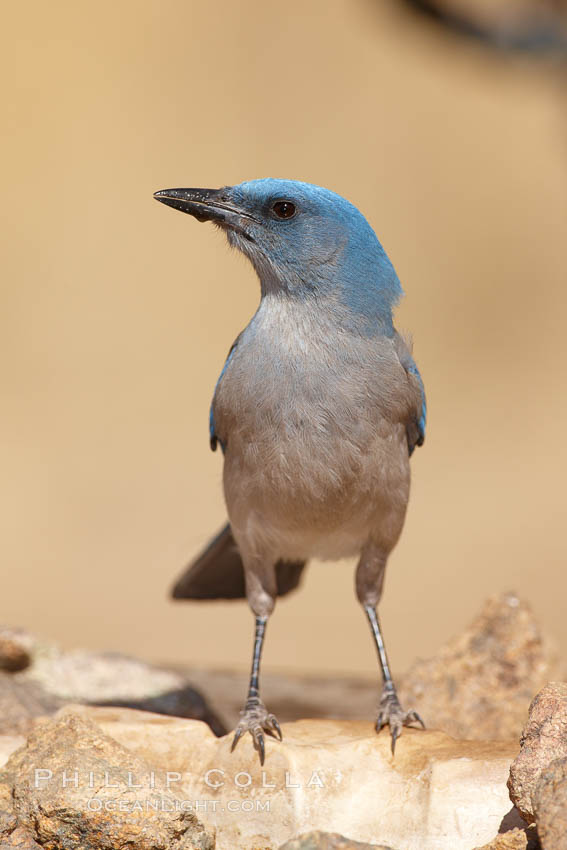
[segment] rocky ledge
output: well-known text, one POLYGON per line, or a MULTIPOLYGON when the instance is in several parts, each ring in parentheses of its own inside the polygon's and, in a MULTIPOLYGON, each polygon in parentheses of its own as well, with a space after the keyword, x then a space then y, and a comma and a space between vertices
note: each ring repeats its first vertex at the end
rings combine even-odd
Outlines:
MULTIPOLYGON (((346 683, 344 699, 328 703, 349 708, 351 717, 299 720, 283 725, 284 742, 269 740, 263 769, 247 737, 233 753, 213 705, 220 704, 231 726, 231 674, 181 673, 155 668, 134 659, 76 651, 65 654, 23 632, 0 628, 0 734, 0 850, 264 850, 567 850, 567 683, 548 679, 564 677, 553 646, 542 635, 527 606, 511 594, 490 600, 470 628, 440 651, 439 657, 418 663, 402 680, 402 690, 436 728, 426 731, 405 729, 392 758, 388 730, 376 735, 371 722, 370 685, 346 683), (520 743, 521 722, 534 695, 520 743), (207 700, 194 688, 195 683, 206 691, 207 700)), ((318 714, 317 689, 337 690, 339 683, 320 681, 304 688, 301 679, 266 677, 269 705, 278 711, 278 696, 287 706, 279 718, 290 717, 289 705, 318 714)))
POLYGON ((406 729, 392 758, 388 731, 376 735, 370 723, 308 720, 283 725, 284 742, 269 740, 263 769, 249 739, 244 739, 234 753, 230 753, 231 735, 217 738, 204 723, 120 708, 66 706, 51 718, 37 721, 25 745, 11 756, 2 775, 5 799, 13 803, 4 816, 7 823, 11 815, 44 847, 56 847, 57 836, 66 835, 65 847, 114 849, 133 845, 142 850, 158 847, 213 848, 215 829, 217 850, 245 850, 278 847, 292 836, 316 829, 348 836, 359 842, 376 843, 404 850, 468 850, 491 839, 503 825, 512 828, 523 823, 510 801, 506 785, 511 762, 518 750, 514 743, 456 741, 441 732, 406 729), (70 844, 69 834, 80 836, 81 843, 70 844))

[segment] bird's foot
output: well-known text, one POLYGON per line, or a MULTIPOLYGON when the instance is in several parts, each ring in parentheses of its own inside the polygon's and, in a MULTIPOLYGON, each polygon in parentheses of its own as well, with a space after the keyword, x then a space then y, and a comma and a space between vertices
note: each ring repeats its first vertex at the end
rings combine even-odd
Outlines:
POLYGON ((399 701, 397 694, 393 685, 385 685, 381 697, 378 710, 378 715, 375 726, 377 733, 385 726, 389 724, 391 739, 391 750, 394 755, 396 742, 400 735, 404 726, 409 726, 414 723, 419 723, 424 730, 426 726, 419 714, 414 710, 404 711, 399 701))
POLYGON ((268 712, 263 703, 257 696, 247 700, 245 707, 241 713, 241 718, 236 728, 231 748, 232 753, 240 739, 246 732, 250 732, 253 740, 254 749, 258 752, 261 766, 265 762, 265 748, 264 731, 273 737, 277 737, 281 741, 283 736, 277 719, 274 715, 268 712))

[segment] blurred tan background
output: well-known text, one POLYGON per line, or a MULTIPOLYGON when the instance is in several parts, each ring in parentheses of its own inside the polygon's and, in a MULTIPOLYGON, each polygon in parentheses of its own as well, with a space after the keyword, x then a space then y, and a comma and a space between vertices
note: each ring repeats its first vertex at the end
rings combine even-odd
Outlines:
MULTIPOLYGON (((207 426, 210 396, 229 347, 256 307, 259 291, 253 272, 215 230, 154 203, 152 191, 171 186, 217 186, 263 176, 290 177, 322 184, 348 197, 367 214, 396 267, 406 291, 397 326, 413 331, 416 357, 425 380, 430 410, 426 445, 413 456, 414 487, 405 532, 390 564, 382 614, 394 668, 433 651, 472 616, 488 593, 512 588, 529 598, 548 630, 567 648, 565 497, 567 157, 565 99, 557 61, 492 53, 470 42, 450 39, 392 2, 363 0, 196 2, 192 0, 130 0, 9 4, 4 10, 3 74, 1 389, 1 620, 33 629, 70 646, 116 649, 151 659, 234 668, 248 667, 253 621, 245 604, 170 603, 167 591, 182 567, 224 520, 220 455, 209 452, 207 426)), ((375 674, 374 650, 353 590, 353 565, 313 565, 301 592, 281 602, 270 625, 265 668, 375 674)))

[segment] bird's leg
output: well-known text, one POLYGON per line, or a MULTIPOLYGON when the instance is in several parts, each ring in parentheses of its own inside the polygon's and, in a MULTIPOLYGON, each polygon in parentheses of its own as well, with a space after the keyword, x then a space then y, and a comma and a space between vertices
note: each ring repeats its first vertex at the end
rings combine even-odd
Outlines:
POLYGON ((241 714, 241 718, 236 728, 231 750, 235 748, 241 737, 247 732, 251 734, 254 747, 259 754, 260 762, 263 766, 265 755, 265 745, 264 732, 282 739, 281 729, 275 716, 267 711, 259 695, 259 674, 262 651, 268 617, 273 611, 277 594, 277 583, 274 559, 248 553, 245 547, 239 543, 239 547, 243 556, 247 599, 255 617, 255 637, 251 670, 247 700, 241 714))
POLYGON ((415 710, 404 711, 400 703, 392 677, 386 652, 378 616, 375 608, 368 604, 365 609, 375 641, 383 679, 383 687, 378 709, 378 715, 375 726, 377 733, 386 725, 390 727, 392 755, 394 754, 396 742, 401 733, 403 727, 416 722, 425 728, 424 722, 415 710))
POLYGON ((241 712, 241 719, 235 731, 231 749, 233 751, 241 737, 248 731, 252 735, 254 747, 259 754, 260 764, 264 764, 265 754, 264 731, 273 736, 277 735, 282 741, 282 733, 278 722, 275 716, 268 712, 259 696, 259 674, 261 655, 268 616, 256 616, 255 638, 252 663, 247 700, 244 708, 241 712))
POLYGON ((399 700, 392 676, 378 615, 376 610, 382 591, 386 562, 386 558, 372 547, 368 547, 362 554, 357 570, 356 579, 357 594, 368 618, 374 639, 382 674, 383 687, 378 709, 378 715, 375 726, 378 733, 385 725, 389 725, 390 729, 392 754, 394 754, 396 742, 404 726, 419 723, 425 729, 424 722, 415 710, 404 711, 399 700))

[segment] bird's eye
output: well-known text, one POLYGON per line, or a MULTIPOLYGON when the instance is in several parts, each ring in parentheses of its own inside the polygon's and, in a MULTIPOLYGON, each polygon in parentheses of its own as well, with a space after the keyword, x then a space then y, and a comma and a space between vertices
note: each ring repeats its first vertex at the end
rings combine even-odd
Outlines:
POLYGON ((296 209, 295 205, 289 201, 280 200, 273 203, 272 210, 278 219, 289 219, 295 215, 296 209))

